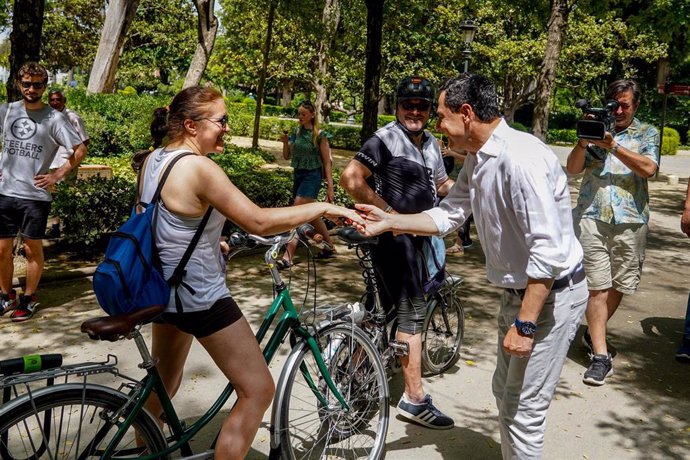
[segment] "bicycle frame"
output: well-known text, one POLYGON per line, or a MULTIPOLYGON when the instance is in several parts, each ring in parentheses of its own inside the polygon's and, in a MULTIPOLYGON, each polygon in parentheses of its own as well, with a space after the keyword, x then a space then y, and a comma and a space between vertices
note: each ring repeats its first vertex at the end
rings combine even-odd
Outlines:
MULTIPOLYGON (((193 455, 189 441, 212 419, 217 415, 234 391, 232 384, 228 383, 212 406, 190 426, 185 428, 179 418, 157 370, 153 358, 149 355, 143 338, 138 331, 135 331, 134 339, 144 359, 143 365, 146 369, 147 375, 142 381, 142 385, 134 389, 128 396, 135 401, 133 407, 103 453, 102 458, 109 458, 118 444, 153 391, 157 394, 162 405, 166 421, 171 429, 174 442, 161 452, 140 457, 145 460, 156 459, 179 450, 184 457, 193 455)), ((288 333, 293 332, 307 343, 315 359, 320 373, 329 389, 343 408, 347 411, 349 407, 333 381, 322 356, 315 336, 301 324, 298 313, 293 303, 288 290, 273 262, 277 253, 278 243, 274 243, 272 248, 267 251, 266 259, 272 274, 276 295, 256 335, 257 341, 261 344, 281 308, 283 312, 276 327, 263 350, 264 359, 268 365, 288 333)), ((306 368, 301 370, 312 391, 321 404, 328 405, 327 401, 306 368)), ((217 436, 209 448, 214 449, 217 436)))

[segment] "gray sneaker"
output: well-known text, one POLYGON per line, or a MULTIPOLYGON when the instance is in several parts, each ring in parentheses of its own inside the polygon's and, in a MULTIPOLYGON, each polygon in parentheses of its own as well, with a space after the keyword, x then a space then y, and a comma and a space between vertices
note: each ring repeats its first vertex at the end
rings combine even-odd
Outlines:
POLYGON ((1 316, 11 310, 15 309, 17 305, 17 295, 15 290, 11 289, 9 293, 4 293, 4 292, 0 294, 0 316, 1 316))
POLYGON ((401 398, 397 406, 397 410, 399 415, 408 420, 432 429, 450 429, 454 427, 454 422, 451 418, 446 416, 433 405, 431 396, 427 394, 422 402, 417 404, 406 401, 404 394, 401 398))
POLYGON ((605 379, 613 374, 612 362, 612 358, 610 354, 606 355, 599 355, 597 354, 592 357, 590 366, 584 374, 583 378, 583 382, 590 385, 600 386, 605 384, 605 379))

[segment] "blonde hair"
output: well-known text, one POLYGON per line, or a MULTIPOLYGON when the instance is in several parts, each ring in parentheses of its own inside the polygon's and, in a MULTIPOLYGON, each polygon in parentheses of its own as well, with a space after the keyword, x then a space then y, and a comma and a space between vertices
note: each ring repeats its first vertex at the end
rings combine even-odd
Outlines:
MULTIPOLYGON (((319 147, 318 136, 319 138, 319 129, 318 116, 316 112, 315 107, 311 101, 305 100, 299 104, 298 108, 303 107, 310 111, 313 116, 313 122, 312 120, 313 130, 313 135, 312 133, 314 147, 319 147)), ((300 134, 303 128, 301 124, 299 130, 300 134)))

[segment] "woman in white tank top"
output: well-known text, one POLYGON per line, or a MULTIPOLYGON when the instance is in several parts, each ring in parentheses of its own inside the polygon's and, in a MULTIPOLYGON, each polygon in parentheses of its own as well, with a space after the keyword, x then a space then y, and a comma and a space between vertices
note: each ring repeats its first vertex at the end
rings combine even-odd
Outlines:
MULTIPOLYGON (((158 368, 172 397, 180 386, 184 366, 193 337, 197 338, 235 388, 239 400, 223 425, 215 450, 217 458, 244 458, 250 447, 265 411, 273 400, 274 384, 251 328, 230 296, 219 259, 221 227, 226 218, 250 233, 265 235, 284 232, 321 216, 333 219, 346 218, 363 224, 361 218, 353 211, 327 203, 316 202, 287 208, 259 208, 235 187, 221 168, 205 155, 223 152, 228 118, 222 95, 213 88, 191 87, 179 92, 168 107, 156 109, 151 129, 155 145, 161 145, 163 138, 167 138, 168 144, 145 159, 141 200, 151 199, 162 170, 170 159, 184 152, 195 153, 179 160, 172 170, 162 190, 156 239, 166 275, 173 270, 207 209, 211 205, 214 210, 189 263, 185 280, 194 286, 195 295, 182 293, 183 313, 177 313, 172 300, 160 321, 153 323, 152 355, 159 360, 158 368)), ((159 401, 152 395, 146 406, 154 415, 162 412, 159 401)))

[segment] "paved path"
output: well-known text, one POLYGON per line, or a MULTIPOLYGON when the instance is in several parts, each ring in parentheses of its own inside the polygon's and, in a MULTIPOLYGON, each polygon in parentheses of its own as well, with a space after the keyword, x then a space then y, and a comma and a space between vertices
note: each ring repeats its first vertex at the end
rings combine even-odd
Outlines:
MULTIPOLYGON (((688 459, 690 450, 690 365, 677 364, 672 358, 681 333, 690 280, 690 241, 679 232, 679 215, 686 182, 669 186, 664 179, 650 182, 653 209, 648 250, 641 287, 637 294, 626 298, 610 324, 610 339, 620 353, 614 362, 615 374, 600 389, 583 385, 581 381, 588 359, 576 340, 569 353, 555 399, 548 415, 545 459, 688 459)), ((491 378, 495 362, 496 315, 500 292, 486 283, 483 254, 479 245, 464 256, 449 258, 449 270, 465 277, 466 332, 459 365, 444 375, 429 379, 424 383, 437 405, 456 420, 456 428, 438 433, 406 423, 396 417, 393 405, 387 445, 388 459, 500 459, 500 449, 496 410, 491 391, 491 378)), ((9 357, 28 353, 62 351, 68 363, 104 358, 109 352, 119 356, 123 372, 140 376, 133 343, 93 343, 79 333, 79 322, 102 313, 96 303, 87 278, 45 284, 40 291, 42 306, 33 320, 19 325, 0 318, 0 357, 9 357)), ((262 255, 231 260, 229 282, 235 296, 253 326, 257 328, 271 299, 270 278, 262 263, 262 255)), ((220 390, 224 380, 203 350, 195 343, 187 363, 185 381, 176 400, 183 417, 190 421, 200 414, 220 390)), ((355 300, 363 289, 353 252, 338 244, 339 256, 318 263, 318 301, 343 302, 355 300)), ((265 459, 268 451, 268 415, 253 444, 249 459, 265 459)), ((303 261, 296 266, 292 280, 294 299, 303 299, 307 273, 303 261)), ((286 354, 285 346, 270 368, 276 381, 286 354)), ((398 376, 391 381, 391 405, 397 402, 402 384, 398 376)), ((681 164, 681 180, 690 173, 690 156, 676 156, 681 164)), ((61 264, 72 272, 90 268, 67 260, 61 264)), ((577 192, 578 180, 572 180, 572 193, 577 192)))

